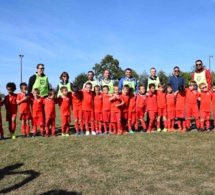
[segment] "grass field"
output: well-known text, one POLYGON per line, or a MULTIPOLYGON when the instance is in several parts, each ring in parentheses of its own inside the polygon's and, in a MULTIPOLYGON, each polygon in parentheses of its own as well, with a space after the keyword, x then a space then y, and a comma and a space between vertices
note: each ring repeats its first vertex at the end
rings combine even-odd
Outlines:
MULTIPOLYGON (((199 133, 194 131, 187 133, 154 133, 150 134, 142 133, 131 134, 120 136, 76 136, 51 138, 17 138, 16 140, 8 139, 0 141, 0 155, 1 159, 0 168, 0 194, 88 194, 192 194, 215 194, 215 133, 199 133)), ((17 134, 21 134, 20 127, 21 126, 17 125, 17 134)), ((2 108, 3 120, 5 119, 4 107, 2 108)), ((57 126, 60 125, 59 117, 57 117, 57 126)), ((6 124, 4 124, 5 135, 7 133, 6 124)))

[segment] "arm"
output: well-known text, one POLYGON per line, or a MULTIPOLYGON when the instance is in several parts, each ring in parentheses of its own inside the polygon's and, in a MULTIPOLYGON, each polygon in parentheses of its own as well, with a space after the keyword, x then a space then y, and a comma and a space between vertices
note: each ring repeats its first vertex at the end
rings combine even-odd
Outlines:
POLYGON ((194 73, 196 72, 192 73, 192 80, 194 80, 194 73))
POLYGON ((17 104, 20 105, 20 104, 28 99, 29 98, 25 96, 25 98, 24 96, 21 100, 17 100, 17 104))
POLYGON ((135 80, 135 90, 137 94, 138 92, 138 83, 136 79, 135 80))
POLYGON ((56 88, 56 96, 58 94, 59 90, 59 83, 56 88))
POLYGON ((208 86, 208 90, 210 90, 212 82, 211 78, 211 74, 209 70, 206 70, 206 78, 208 86))
POLYGON ((121 92, 123 85, 123 80, 124 82, 123 78, 121 78, 118 85, 120 89, 121 92))
POLYGON ((147 91, 148 82, 148 78, 147 78, 144 83, 145 90, 147 91))
POLYGON ((28 89, 28 93, 31 93, 32 91, 33 86, 36 80, 36 75, 34 75, 29 78, 28 89))

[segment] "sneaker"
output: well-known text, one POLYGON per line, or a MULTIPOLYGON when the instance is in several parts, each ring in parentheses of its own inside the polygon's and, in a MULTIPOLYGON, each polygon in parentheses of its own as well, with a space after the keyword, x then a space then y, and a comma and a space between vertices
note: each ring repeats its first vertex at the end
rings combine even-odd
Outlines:
POLYGON ((210 129, 207 129, 206 132, 210 132, 210 129))
POLYGON ((104 131, 103 135, 107 135, 109 133, 105 132, 104 131))
POLYGON ((16 135, 15 134, 11 134, 11 137, 12 139, 16 139, 16 135))
POLYGON ((0 139, 3 140, 5 139, 4 136, 1 136, 0 139))
POLYGON ((79 135, 79 132, 76 132, 75 135, 79 135))
POLYGON ((65 136, 65 133, 61 133, 61 136, 65 136))
POLYGON ((36 137, 36 134, 33 134, 32 137, 36 137))
POLYGON ((135 133, 131 130, 129 130, 129 133, 131 134, 135 133))
POLYGON ((151 131, 149 128, 146 132, 146 133, 150 133, 151 131))
POLYGON ((80 135, 84 135, 84 134, 83 130, 81 133, 80 131, 80 135))
POLYGON ((161 132, 161 128, 159 128, 158 127, 157 132, 161 132))
POLYGON ((31 137, 30 134, 27 134, 27 138, 30 138, 31 137))
POLYGON ((90 132, 88 131, 86 131, 86 136, 90 135, 90 132))
POLYGON ((65 133, 65 136, 68 137, 69 135, 69 133, 65 133))
POLYGON ((41 133, 41 137, 44 137, 46 135, 42 134, 41 133))
POLYGON ((168 131, 165 127, 162 132, 168 132, 168 131))
POLYGON ((28 136, 24 135, 21 135, 21 138, 26 138, 28 136))
POLYGON ((93 130, 91 134, 93 135, 96 135, 96 132, 94 131, 93 130))

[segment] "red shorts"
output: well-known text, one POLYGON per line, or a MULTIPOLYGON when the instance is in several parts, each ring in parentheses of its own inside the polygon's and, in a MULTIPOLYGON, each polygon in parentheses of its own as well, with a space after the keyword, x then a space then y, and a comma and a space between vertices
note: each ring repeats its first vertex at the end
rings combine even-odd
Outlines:
POLYGON ((11 121, 11 120, 16 118, 16 113, 7 113, 6 116, 6 121, 11 121))
POLYGON ((70 115, 66 116, 61 117, 62 123, 63 125, 68 124, 71 122, 70 115))
POLYGON ((157 116, 157 112, 153 111, 148 111, 149 115, 149 119, 151 120, 155 120, 157 116))
POLYGON ((210 120, 210 118, 211 112, 209 112, 201 111, 200 118, 206 120, 210 120))
POLYGON ((44 121, 43 116, 39 116, 41 117, 34 117, 32 118, 33 124, 33 126, 44 126, 44 121))
POLYGON ((110 122, 110 118, 111 114, 110 110, 105 110, 102 112, 103 118, 103 122, 110 122))
POLYGON ((122 114, 121 119, 124 120, 128 120, 128 112, 122 112, 122 114))
POLYGON ((31 118, 31 114, 29 113, 20 113, 20 120, 32 119, 31 118))
POLYGON ((136 115, 137 119, 143 119, 145 114, 145 110, 143 109, 137 108, 136 115))
POLYGON ((55 118, 46 118, 46 125, 48 128, 51 124, 51 126, 55 126, 55 118))
POLYGON ((102 112, 95 112, 95 121, 103 121, 102 112))
POLYGON ((94 112, 92 111, 83 111, 84 116, 84 120, 85 122, 89 122, 94 121, 94 112))
POLYGON ((170 110, 172 111, 167 111, 167 118, 171 120, 174 119, 175 119, 175 110, 170 110))
POLYGON ((136 112, 129 112, 128 115, 128 120, 132 122, 130 123, 135 123, 136 121, 136 112))
POLYGON ((177 110, 175 111, 176 115, 176 118, 185 118, 185 111, 183 110, 177 110))
POLYGON ((73 110, 74 121, 75 120, 82 120, 83 118, 83 113, 81 109, 79 110, 73 110))
POLYGON ((111 122, 116 122, 114 123, 121 122, 121 112, 111 112, 111 122))
POLYGON ((167 109, 165 108, 158 108, 158 115, 159 117, 163 116, 167 116, 167 109))
POLYGON ((194 118, 199 117, 198 108, 198 106, 196 105, 194 106, 188 106, 187 110, 187 114, 188 118, 192 117, 196 117, 194 118))

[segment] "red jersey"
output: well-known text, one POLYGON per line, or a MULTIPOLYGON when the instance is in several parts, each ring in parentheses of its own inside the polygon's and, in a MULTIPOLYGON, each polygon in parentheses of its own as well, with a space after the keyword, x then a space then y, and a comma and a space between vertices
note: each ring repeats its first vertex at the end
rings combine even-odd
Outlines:
POLYGON ((193 106, 197 105, 197 101, 199 97, 200 96, 198 91, 194 90, 190 91, 192 90, 186 89, 186 102, 188 106, 193 106))
POLYGON ((29 114, 31 113, 30 109, 31 101, 32 98, 31 95, 27 96, 26 95, 25 93, 21 92, 17 95, 17 100, 20 101, 24 98, 27 97, 27 99, 21 103, 19 104, 19 108, 20 114, 25 113, 25 114, 29 114))
POLYGON ((211 102, 212 96, 211 92, 201 92, 200 96, 201 98, 200 106, 200 110, 204 112, 211 112, 211 102))
POLYGON ((122 111, 124 112, 128 112, 129 110, 129 104, 130 98, 128 94, 126 95, 127 94, 122 94, 122 95, 124 102, 123 106, 122 107, 122 111))
POLYGON ((71 100, 68 96, 66 97, 64 97, 60 96, 57 100, 58 105, 59 105, 61 116, 70 116, 71 112, 70 110, 71 100))
POLYGON ((85 111, 93 111, 93 104, 94 92, 90 91, 92 92, 88 92, 84 90, 82 91, 83 93, 82 110, 85 111))
MULTIPOLYGON (((119 94, 117 99, 116 96, 111 102, 111 112, 121 112, 122 108, 122 106, 116 107, 116 105, 121 104, 123 101, 124 103, 123 97, 120 95, 119 94)), ((113 94, 112 97, 114 96, 113 94)))
POLYGON ((81 110, 82 108, 83 93, 82 91, 78 91, 76 94, 72 94, 72 102, 73 110, 81 110))
POLYGON ((159 90, 157 90, 157 100, 158 108, 166 108, 166 103, 167 105, 166 100, 166 93, 159 90))
POLYGON ((166 94, 167 106, 167 111, 171 111, 175 110, 175 96, 173 92, 170 94, 166 94))
POLYGON ((100 94, 96 95, 94 95, 94 101, 93 99, 94 103, 94 112, 97 113, 102 112, 102 95, 100 94))
POLYGON ((156 92, 154 93, 153 93, 149 90, 147 97, 147 106, 146 110, 149 111, 153 111, 157 112, 158 108, 157 103, 157 96, 156 92))
POLYGON ((40 97, 36 98, 33 99, 32 107, 33 117, 38 117, 43 116, 43 99, 40 97))
MULTIPOLYGON (((213 101, 212 100, 213 104, 213 108, 215 111, 215 92, 212 91, 211 94, 212 92, 212 99, 213 101)), ((215 114, 215 113, 214 112, 214 114, 215 114)))
POLYGON ((176 103, 175 110, 185 110, 185 106, 186 96, 186 92, 183 93, 185 94, 177 93, 176 98, 176 103))
POLYGON ((135 112, 136 110, 136 96, 132 95, 131 97, 130 95, 129 108, 129 112, 135 112))
POLYGON ((12 94, 14 95, 9 95, 5 96, 5 97, 2 103, 3 104, 5 105, 7 113, 16 114, 17 112, 17 101, 16 103, 17 98, 17 94, 12 94))
POLYGON ((142 95, 138 93, 136 96, 136 107, 140 109, 143 109, 144 108, 146 104, 147 96, 146 95, 142 95))
POLYGON ((111 104, 109 100, 111 96, 109 95, 111 94, 104 94, 103 92, 102 97, 103 97, 102 100, 103 100, 102 107, 103 112, 105 110, 110 111, 111 109, 111 104))
POLYGON ((45 105, 45 112, 46 118, 55 118, 56 116, 55 104, 56 102, 54 99, 46 98, 43 100, 43 104, 45 105))

